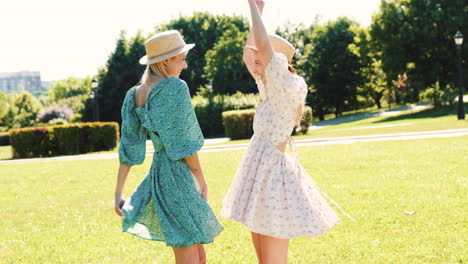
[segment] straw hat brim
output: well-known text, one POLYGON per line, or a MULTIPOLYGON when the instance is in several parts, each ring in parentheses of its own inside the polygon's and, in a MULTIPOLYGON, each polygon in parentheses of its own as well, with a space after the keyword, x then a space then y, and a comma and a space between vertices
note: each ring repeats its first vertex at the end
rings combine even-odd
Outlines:
POLYGON ((155 63, 160 62, 178 55, 187 51, 191 49, 196 45, 194 44, 186 44, 185 46, 179 49, 174 50, 168 53, 166 53, 160 56, 152 58, 149 61, 147 55, 145 55, 139 60, 140 64, 146 65, 155 63))

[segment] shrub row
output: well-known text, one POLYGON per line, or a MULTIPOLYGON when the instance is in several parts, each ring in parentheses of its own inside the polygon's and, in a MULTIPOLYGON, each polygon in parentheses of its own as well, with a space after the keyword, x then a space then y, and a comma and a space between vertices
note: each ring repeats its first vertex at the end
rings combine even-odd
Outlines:
MULTIPOLYGON (((253 134, 253 121, 255 113, 255 109, 250 109, 246 110, 237 110, 227 111, 222 113, 224 127, 225 129, 225 136, 234 139, 246 139, 250 138, 253 134)), ((306 134, 312 121, 312 108, 306 105, 304 108, 302 119, 299 127, 294 129, 294 131, 301 131, 301 133, 306 134)))
POLYGON ((0 146, 5 146, 10 145, 9 133, 7 132, 0 132, 0 146))
POLYGON ((222 135, 224 131, 222 113, 226 111, 233 110, 249 109, 254 108, 261 102, 259 95, 253 94, 243 94, 239 92, 233 95, 215 95, 209 94, 205 96, 198 95, 193 97, 192 101, 200 126, 205 137, 222 135))
POLYGON ((115 122, 97 122, 93 123, 75 123, 67 125, 60 125, 44 127, 35 127, 12 129, 9 133, 14 158, 44 157, 49 156, 64 155, 81 154, 89 152, 108 150, 114 149, 117 145, 119 134, 119 125, 115 122))
POLYGON ((224 127, 225 129, 225 136, 231 138, 232 140, 237 139, 245 139, 250 138, 253 134, 253 120, 256 109, 249 109, 247 110, 237 110, 227 111, 222 113, 224 127))

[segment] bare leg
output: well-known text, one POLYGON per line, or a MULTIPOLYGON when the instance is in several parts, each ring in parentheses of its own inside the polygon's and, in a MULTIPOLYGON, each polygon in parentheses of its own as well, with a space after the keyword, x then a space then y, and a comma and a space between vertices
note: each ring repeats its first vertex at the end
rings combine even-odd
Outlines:
POLYGON ((175 255, 176 264, 199 264, 199 260, 198 249, 197 245, 194 245, 194 246, 177 249, 176 250, 173 246, 173 250, 175 255))
POLYGON ((198 255, 199 259, 199 263, 202 264, 206 264, 206 253, 203 245, 201 244, 197 244, 198 255))
POLYGON ((287 258, 288 253, 289 239, 281 239, 269 236, 264 235, 260 235, 261 250, 261 254, 263 263, 272 264, 287 264, 287 258))
POLYGON ((261 235, 257 233, 251 231, 252 241, 254 245, 258 260, 259 264, 263 264, 262 259, 261 241, 260 238, 261 235))

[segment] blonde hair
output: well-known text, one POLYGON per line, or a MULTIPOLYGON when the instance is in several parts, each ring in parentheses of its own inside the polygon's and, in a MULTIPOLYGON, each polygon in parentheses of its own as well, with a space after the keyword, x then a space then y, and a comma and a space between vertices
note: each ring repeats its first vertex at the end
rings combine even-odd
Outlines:
POLYGON ((145 84, 149 86, 151 86, 167 78, 168 76, 167 70, 163 62, 163 61, 148 65, 147 66, 141 78, 140 83, 141 84, 145 84))

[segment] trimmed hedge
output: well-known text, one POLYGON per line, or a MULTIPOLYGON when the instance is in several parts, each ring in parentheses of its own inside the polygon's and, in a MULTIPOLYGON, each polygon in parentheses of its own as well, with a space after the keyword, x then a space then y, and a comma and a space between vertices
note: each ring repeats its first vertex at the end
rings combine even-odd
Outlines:
POLYGON ((230 96, 226 95, 215 95, 209 94, 205 96, 197 95, 192 98, 192 103, 200 126, 205 137, 222 135, 225 130, 223 124, 223 118, 222 113, 226 111, 233 110, 251 109, 256 107, 261 101, 260 95, 254 94, 243 94, 239 92, 230 96))
POLYGON ((250 138, 253 134, 253 120, 256 109, 249 109, 247 110, 235 110, 223 112, 222 114, 226 137, 233 139, 246 139, 250 138))
POLYGON ((43 127, 35 127, 14 129, 10 130, 9 134, 13 151, 13 158, 43 157, 61 155, 68 155, 79 154, 96 151, 110 150, 116 148, 119 135, 119 127, 117 122, 96 122, 94 123, 76 123, 68 125, 62 125, 43 127))
POLYGON ((10 141, 9 134, 8 132, 0 132, 0 146, 5 146, 10 145, 10 141))
MULTIPOLYGON (((256 109, 249 109, 247 110, 237 110, 227 111, 222 113, 223 118, 223 122, 225 130, 225 135, 233 140, 236 139, 249 139, 253 134, 253 121, 256 109)), ((306 134, 312 122, 312 108, 306 105, 304 108, 303 114, 299 128, 295 127, 294 131, 298 130, 302 132, 300 133, 306 134)))

